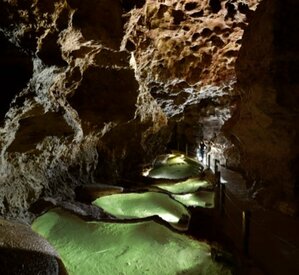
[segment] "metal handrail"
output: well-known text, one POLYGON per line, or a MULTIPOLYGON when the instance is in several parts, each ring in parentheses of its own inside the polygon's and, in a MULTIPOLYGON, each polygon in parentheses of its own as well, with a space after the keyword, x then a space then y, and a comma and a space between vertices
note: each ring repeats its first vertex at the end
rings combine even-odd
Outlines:
MULTIPOLYGON (((291 243, 287 240, 274 233, 274 232, 270 230, 266 227, 261 224, 253 218, 252 219, 251 217, 250 222, 253 223, 266 232, 270 233, 271 235, 280 241, 283 242, 289 246, 295 248, 297 250, 299 250, 299 246, 297 246, 291 243)), ((237 206, 235 202, 233 202, 233 201, 229 196, 226 196, 234 205, 238 207, 237 210, 242 213, 244 211, 241 208, 237 206)), ((233 224, 232 219, 227 213, 227 210, 226 213, 226 217, 229 217, 229 219, 233 224)), ((234 223, 234 226, 236 226, 236 223, 234 223)), ((240 225, 240 231, 242 230, 240 225)), ((227 195, 227 193, 225 194, 227 195)))
MULTIPOLYGON (((272 236, 285 244, 295 250, 299 250, 299 246, 295 245, 289 241, 281 237, 272 231, 271 231, 249 215, 246 214, 251 214, 249 210, 241 207, 236 203, 232 197, 234 196, 232 193, 228 192, 223 188, 221 188, 220 191, 224 193, 220 195, 220 199, 222 195, 230 201, 238 211, 242 213, 242 224, 238 225, 234 222, 232 217, 228 214, 227 208, 225 208, 225 200, 221 199, 220 200, 221 205, 219 205, 220 209, 221 209, 221 213, 224 212, 227 219, 233 226, 234 228, 240 232, 243 236, 244 237, 243 244, 248 246, 248 237, 249 239, 248 231, 248 227, 246 230, 246 227, 251 226, 248 224, 253 223, 266 232, 271 234, 272 236), (247 217, 245 221, 245 213, 247 217)), ((220 189, 220 186, 224 184, 220 182, 219 187, 220 189)))
MULTIPOLYGON (((279 240, 292 247, 299 250, 299 247, 293 244, 276 234, 272 231, 271 231, 266 227, 261 224, 255 219, 251 217, 250 222, 252 222, 265 231, 269 233, 273 236, 279 240)), ((245 209, 244 210, 239 207, 233 200, 230 196, 229 197, 225 191, 224 192, 225 194, 228 199, 232 202, 234 206, 236 206, 238 211, 241 212, 243 212, 245 209)))

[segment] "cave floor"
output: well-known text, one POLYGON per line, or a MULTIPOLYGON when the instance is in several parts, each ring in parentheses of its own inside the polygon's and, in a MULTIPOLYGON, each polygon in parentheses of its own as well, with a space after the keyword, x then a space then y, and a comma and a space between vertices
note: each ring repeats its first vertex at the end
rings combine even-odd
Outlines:
POLYGON ((61 209, 52 209, 34 222, 32 227, 49 241, 55 248, 58 252, 69 274, 165 274, 201 274, 205 275, 222 274, 232 274, 230 268, 213 260, 211 254, 211 247, 207 243, 198 241, 189 237, 184 234, 180 234, 171 230, 165 226, 153 221, 143 221, 131 223, 95 222, 86 222, 76 216, 66 212, 61 209))
POLYGON ((60 208, 53 209, 36 219, 32 228, 47 239, 57 250, 70 274, 223 274, 252 275, 269 274, 273 275, 288 274, 299 274, 299 268, 297 261, 299 254, 298 221, 290 217, 263 209, 250 199, 245 182, 240 174, 220 166, 221 182, 224 191, 221 206, 220 201, 221 193, 215 184, 203 177, 201 164, 191 161, 186 162, 181 154, 178 158, 173 156, 160 158, 146 174, 153 179, 147 185, 122 189, 118 188, 110 193, 102 192, 92 204, 111 217, 103 220, 85 220, 60 208), (249 213, 247 238, 245 243, 242 228, 244 210, 249 213))
POLYGON ((100 221, 86 221, 60 208, 54 208, 36 219, 31 227, 48 240, 58 252, 70 274, 187 274, 232 274, 235 264, 230 253, 225 251, 223 247, 216 243, 212 244, 196 237, 196 232, 190 229, 194 225, 192 216, 195 209, 204 209, 209 213, 214 210, 214 189, 211 183, 196 177, 202 169, 200 164, 190 159, 185 162, 182 155, 176 161, 173 157, 169 159, 171 163, 160 164, 152 169, 158 168, 159 173, 155 172, 154 178, 158 178, 156 183, 148 187, 149 191, 145 192, 140 190, 101 196, 92 203, 114 217, 110 220, 100 221), (175 175, 170 176, 173 182, 166 181, 163 177, 173 171, 174 167, 178 168, 175 175), (215 259, 215 254, 225 256, 215 259), (163 167, 167 172, 163 171, 163 167))

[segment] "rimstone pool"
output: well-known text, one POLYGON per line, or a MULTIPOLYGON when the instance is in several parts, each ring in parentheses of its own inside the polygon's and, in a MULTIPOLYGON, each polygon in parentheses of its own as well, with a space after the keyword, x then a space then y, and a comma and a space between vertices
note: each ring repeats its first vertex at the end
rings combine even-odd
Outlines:
POLYGON ((86 221, 75 215, 61 208, 54 208, 37 218, 32 225, 33 229, 48 240, 58 252, 69 274, 77 275, 116 274, 162 274, 227 275, 232 274, 232 267, 216 261, 212 258, 211 245, 204 241, 200 241, 187 234, 189 223, 191 216, 190 207, 214 208, 214 195, 213 186, 207 181, 192 177, 188 179, 185 172, 198 171, 202 168, 194 160, 185 162, 182 156, 178 156, 180 167, 185 166, 183 170, 179 169, 175 174, 176 158, 171 154, 168 162, 160 163, 158 167, 159 171, 154 173, 155 177, 163 178, 158 175, 168 175, 170 168, 177 177, 177 182, 160 182, 148 187, 152 191, 144 192, 135 191, 104 195, 94 201, 93 205, 101 208, 113 218, 109 220, 97 221, 86 221))

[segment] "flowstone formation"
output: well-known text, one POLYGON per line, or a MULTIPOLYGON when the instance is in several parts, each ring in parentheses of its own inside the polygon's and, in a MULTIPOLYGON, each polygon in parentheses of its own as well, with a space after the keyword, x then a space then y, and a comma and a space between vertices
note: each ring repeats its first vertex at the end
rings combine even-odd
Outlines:
POLYGON ((0 146, 1 150, 0 167, 0 215, 22 218, 28 219, 28 207, 40 197, 52 197, 71 200, 74 196, 74 187, 79 184, 92 183, 98 180, 109 180, 114 181, 121 177, 132 177, 138 169, 137 163, 149 159, 163 149, 168 137, 167 131, 161 130, 165 125, 167 120, 160 109, 150 96, 140 93, 139 85, 129 64, 129 54, 119 50, 123 35, 123 8, 118 0, 96 1, 56 0, 57 1, 34 0, 30 1, 1 1, 0 6, 1 76, 2 84, 1 95, 1 113, 0 146))
POLYGON ((81 219, 61 209, 53 209, 35 220, 32 226, 33 229, 49 241, 59 252, 69 274, 92 274, 196 274, 209 275, 213 274, 230 275, 233 273, 231 267, 219 262, 214 261, 212 255, 212 249, 210 245, 204 242, 200 242, 185 235, 175 232, 160 224, 150 220, 137 222, 125 223, 85 222, 81 219))
POLYGON ((248 29, 245 33, 242 46, 236 68, 242 100, 240 102, 240 107, 236 119, 236 123, 230 131, 238 140, 241 153, 241 165, 255 183, 253 187, 254 196, 266 206, 274 206, 286 213, 293 215, 298 211, 298 205, 294 202, 298 194, 298 159, 299 151, 298 134, 299 130, 298 123, 298 90, 299 86, 298 77, 298 49, 299 45, 297 19, 298 2, 290 0, 282 2, 266 0, 260 4, 248 29))

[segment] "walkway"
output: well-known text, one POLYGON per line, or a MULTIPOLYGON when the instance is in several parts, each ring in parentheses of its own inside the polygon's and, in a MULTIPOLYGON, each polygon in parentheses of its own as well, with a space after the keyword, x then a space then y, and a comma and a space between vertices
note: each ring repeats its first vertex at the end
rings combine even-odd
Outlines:
POLYGON ((246 188, 245 182, 241 175, 223 167, 219 167, 221 175, 221 182, 224 186, 222 193, 223 198, 222 209, 220 216, 221 224, 226 235, 231 238, 237 248, 246 254, 257 263, 266 274, 273 275, 299 275, 299 220, 273 211, 263 209, 257 205, 255 201, 249 199, 248 192, 246 188))

